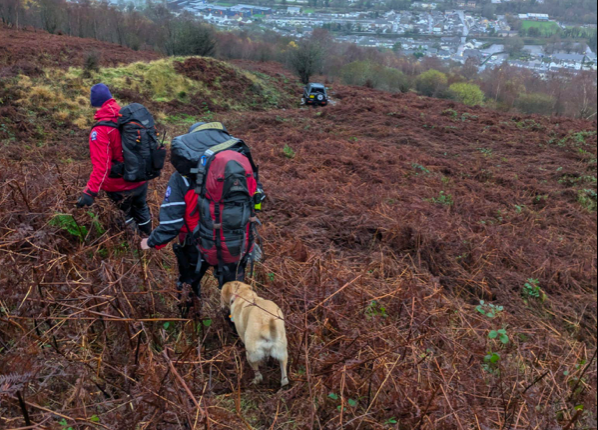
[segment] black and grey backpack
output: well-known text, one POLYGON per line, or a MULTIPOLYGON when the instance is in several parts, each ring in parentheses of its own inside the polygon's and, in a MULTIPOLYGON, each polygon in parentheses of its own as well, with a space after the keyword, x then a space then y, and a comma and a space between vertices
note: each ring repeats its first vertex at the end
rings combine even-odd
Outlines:
POLYGON ((119 130, 121 135, 124 163, 113 161, 110 177, 115 178, 122 178, 128 182, 144 182, 159 177, 165 164, 166 152, 164 145, 159 140, 154 120, 150 112, 142 104, 134 103, 124 107, 120 110, 118 123, 110 121, 102 121, 95 124, 94 128, 98 126, 108 126, 119 130))

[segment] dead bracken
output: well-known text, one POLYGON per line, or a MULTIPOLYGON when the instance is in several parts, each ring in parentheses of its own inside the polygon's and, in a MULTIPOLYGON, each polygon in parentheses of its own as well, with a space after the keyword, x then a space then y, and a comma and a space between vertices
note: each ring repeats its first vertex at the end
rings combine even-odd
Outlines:
MULTIPOLYGON (((276 301, 285 314, 289 340, 291 387, 278 392, 278 368, 273 364, 265 374, 265 387, 253 388, 243 349, 224 321, 215 284, 208 279, 199 319, 181 320, 174 285, 176 269, 172 252, 142 254, 104 200, 90 213, 74 212, 73 205, 87 174, 85 139, 55 137, 38 148, 33 137, 37 126, 18 116, 19 128, 9 129, 30 142, 27 149, 0 127, 4 155, 0 159, 0 389, 0 428, 18 428, 38 424, 51 428, 168 429, 495 429, 595 428, 596 390, 596 122, 559 118, 513 116, 409 94, 395 95, 331 84, 331 95, 338 103, 323 110, 293 109, 227 111, 214 117, 253 148, 269 199, 262 217, 266 260, 257 269, 253 281, 259 296, 276 301)), ((170 171, 152 185, 151 206, 156 215, 170 171)), ((239 64, 278 77, 276 66, 239 64)), ((185 132, 185 124, 169 123, 169 135, 185 132)), ((1 112, 11 115, 26 115, 11 105, 1 112)))

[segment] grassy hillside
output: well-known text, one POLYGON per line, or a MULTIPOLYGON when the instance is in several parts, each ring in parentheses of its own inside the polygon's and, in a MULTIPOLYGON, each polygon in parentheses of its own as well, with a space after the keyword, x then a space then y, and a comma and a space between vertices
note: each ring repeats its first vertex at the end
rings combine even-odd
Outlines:
MULTIPOLYGON (((235 66, 199 58, 179 58, 104 70, 87 80, 77 68, 62 71, 47 69, 38 77, 18 76, 0 81, 0 164, 0 428, 28 427, 18 400, 21 395, 31 423, 54 429, 368 429, 583 429, 596 427, 596 158, 596 122, 507 115, 445 101, 334 85, 335 104, 321 110, 298 109, 298 83, 270 64, 239 63, 235 66), (201 118, 223 121, 234 135, 241 137, 253 148, 269 198, 262 220, 266 261, 257 267, 253 283, 261 296, 275 300, 284 310, 290 343, 292 386, 279 393, 278 372, 273 364, 266 373, 266 385, 254 388, 242 346, 224 321, 214 280, 205 279, 202 315, 196 320, 181 320, 175 287, 176 264, 170 251, 142 253, 105 198, 87 212, 72 209, 89 173, 85 131, 90 123, 86 97, 90 84, 101 79, 112 86, 121 101, 146 101, 171 135, 184 132, 190 123, 201 118)), ((162 178, 151 183, 150 202, 156 218, 171 166, 162 178)))
MULTIPOLYGON (((212 120, 215 112, 259 110, 290 107, 295 101, 298 86, 285 75, 268 76, 258 72, 253 73, 212 59, 172 57, 148 63, 139 62, 114 68, 102 68, 97 72, 86 73, 83 68, 71 68, 67 70, 51 68, 31 76, 23 74, 0 80, 0 98, 3 102, 1 107, 0 140, 5 144, 20 142, 19 146, 5 145, 10 156, 27 158, 30 151, 49 146, 61 145, 65 142, 83 142, 88 131, 94 122, 92 109, 89 103, 89 93, 92 85, 99 82, 107 84, 121 104, 139 102, 149 107, 156 115, 160 129, 172 125, 190 125, 198 119, 212 120)), ((86 153, 81 146, 72 146, 62 153, 64 158, 86 158, 86 153)))

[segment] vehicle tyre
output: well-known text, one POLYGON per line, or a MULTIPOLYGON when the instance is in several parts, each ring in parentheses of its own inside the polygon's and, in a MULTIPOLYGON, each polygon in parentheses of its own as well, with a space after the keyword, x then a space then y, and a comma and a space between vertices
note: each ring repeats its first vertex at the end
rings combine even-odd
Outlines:
POLYGON ((318 101, 322 102, 324 100, 324 96, 320 94, 320 95, 317 96, 318 101))

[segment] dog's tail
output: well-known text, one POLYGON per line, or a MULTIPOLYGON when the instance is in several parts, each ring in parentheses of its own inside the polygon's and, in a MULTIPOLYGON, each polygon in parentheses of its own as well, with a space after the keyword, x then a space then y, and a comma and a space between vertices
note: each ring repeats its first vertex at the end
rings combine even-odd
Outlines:
POLYGON ((272 318, 269 323, 270 337, 272 342, 276 342, 277 338, 277 334, 276 321, 278 321, 274 318, 272 318))

